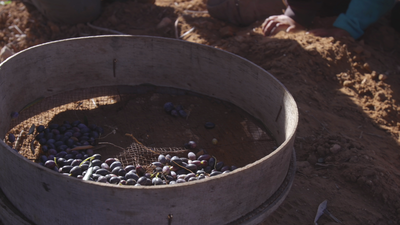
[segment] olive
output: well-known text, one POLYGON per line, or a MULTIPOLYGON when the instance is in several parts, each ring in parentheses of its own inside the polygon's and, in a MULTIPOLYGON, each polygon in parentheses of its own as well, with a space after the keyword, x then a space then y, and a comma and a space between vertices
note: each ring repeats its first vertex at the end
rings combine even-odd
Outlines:
POLYGON ((42 145, 46 144, 47 140, 46 138, 40 138, 39 141, 40 144, 42 145))
POLYGON ((101 168, 108 170, 110 170, 110 168, 108 164, 106 163, 102 163, 101 166, 101 168))
POLYGON ((65 137, 72 137, 73 135, 74 134, 70 131, 66 131, 64 134, 65 137))
POLYGON ((175 117, 178 117, 178 111, 174 109, 172 110, 171 110, 170 114, 175 117))
POLYGON ((217 169, 215 170, 221 171, 221 170, 224 165, 225 164, 221 161, 217 163, 215 167, 217 169))
POLYGON ((224 166, 219 170, 222 172, 230 170, 231 167, 229 166, 224 166))
POLYGON ((125 174, 125 178, 128 179, 133 179, 137 181, 139 178, 139 177, 133 170, 125 174))
POLYGON ((206 177, 204 174, 200 174, 197 178, 198 180, 203 179, 206 177))
POLYGON ((182 161, 181 158, 177 157, 178 156, 173 156, 171 159, 171 163, 172 165, 176 165, 179 164, 177 165, 182 165, 182 161))
POLYGON ((126 180, 122 180, 117 184, 122 185, 126 185, 127 183, 127 181, 126 180))
POLYGON ((57 153, 58 152, 54 149, 49 149, 48 152, 49 155, 56 155, 57 153))
POLYGON ((44 131, 45 127, 42 125, 40 125, 36 127, 37 132, 39 132, 39 133, 44 131))
POLYGON ((60 131, 57 129, 52 129, 51 132, 55 135, 60 135, 60 131))
POLYGON ((88 149, 87 151, 86 149, 86 154, 89 156, 93 156, 94 154, 93 149, 88 149))
POLYGON ((15 142, 15 138, 14 134, 9 133, 11 134, 8 135, 8 139, 11 143, 15 142))
POLYGON ((208 165, 212 168, 214 168, 216 164, 216 162, 215 158, 210 158, 208 161, 208 165))
POLYGON ((110 166, 111 171, 112 170, 117 167, 122 167, 122 166, 121 162, 117 161, 113 162, 110 166))
POLYGON ((98 177, 97 182, 103 183, 107 183, 107 178, 104 176, 100 176, 102 177, 98 177))
POLYGON ((210 173, 210 176, 215 176, 223 173, 219 171, 214 171, 210 173))
POLYGON ((194 172, 197 170, 197 165, 193 164, 187 164, 185 167, 185 168, 194 172))
POLYGON ((40 160, 41 162, 45 163, 48 159, 45 155, 41 155, 40 160))
POLYGON ((79 152, 76 156, 75 154, 75 158, 78 159, 82 159, 83 157, 84 156, 80 153, 79 152))
POLYGON ((168 102, 164 104, 164 110, 168 113, 170 113, 174 108, 174 107, 172 103, 173 102, 168 102))
POLYGON ((137 181, 138 184, 142 185, 146 185, 147 183, 147 179, 149 179, 143 176, 141 177, 137 180, 137 181))
POLYGON ((118 184, 121 180, 121 179, 117 177, 114 177, 110 178, 110 183, 113 184, 118 184))
POLYGON ((71 166, 79 166, 82 162, 82 160, 80 159, 76 159, 71 162, 71 166))
POLYGON ((74 176, 75 177, 79 175, 82 175, 82 168, 79 166, 74 166, 70 171, 71 176, 74 176))
POLYGON ((199 161, 206 160, 208 160, 212 157, 208 154, 203 154, 205 155, 200 155, 198 158, 199 161))
POLYGON ((120 170, 119 168, 117 175, 121 176, 125 176, 126 174, 126 173, 125 169, 121 168, 120 170))
POLYGON ((192 177, 188 179, 188 182, 198 180, 198 178, 196 177, 192 177))
POLYGON ((167 160, 165 156, 162 154, 161 153, 158 157, 158 162, 160 162, 162 164, 166 164, 167 160))
POLYGON ((170 180, 169 185, 176 184, 176 181, 171 181, 170 180))
POLYGON ((105 160, 105 164, 106 162, 110 167, 111 164, 117 160, 118 159, 113 158, 109 158, 105 160))
POLYGON ((161 167, 164 165, 160 162, 154 162, 151 164, 157 167, 161 167))
POLYGON ((205 172, 207 173, 211 173, 212 169, 210 166, 206 166, 204 169, 205 172))
POLYGON ((59 169, 60 174, 61 173, 70 173, 70 172, 73 167, 74 166, 66 165, 64 166, 59 169))
POLYGON ((170 167, 168 166, 164 166, 162 169, 162 173, 165 174, 169 174, 170 172, 170 167))
POLYGON ((50 169, 53 169, 56 165, 54 161, 55 160, 47 160, 44 165, 46 167, 50 169))
POLYGON ((207 122, 204 124, 205 128, 210 129, 214 128, 215 126, 215 124, 211 122, 207 122))
POLYGON ((177 178, 176 183, 184 183, 187 182, 183 179, 178 179, 177 178))
POLYGON ((187 118, 188 115, 187 115, 186 111, 182 110, 179 110, 178 112, 181 117, 186 118, 187 118))
POLYGON ((188 159, 192 160, 196 160, 196 154, 192 152, 189 152, 188 155, 188 159))
POLYGON ((197 176, 193 173, 190 173, 186 175, 184 179, 186 180, 184 181, 188 181, 190 178, 195 177, 197 176))
POLYGON ((114 167, 114 170, 113 168, 111 173, 117 175, 118 175, 119 170, 123 168, 120 166, 116 166, 118 167, 114 167))
POLYGON ((162 185, 163 183, 162 179, 157 177, 154 177, 152 180, 152 184, 155 185, 162 185))
POLYGON ((101 168, 98 166, 93 166, 93 173, 94 173, 99 169, 101 168))
POLYGON ((65 165, 66 161, 66 159, 61 157, 59 158, 57 158, 57 164, 59 167, 63 167, 65 165))
POLYGON ((57 156, 55 157, 60 158, 64 158, 67 154, 65 151, 61 151, 55 155, 57 156))
POLYGON ((127 173, 133 170, 134 171, 135 170, 135 166, 131 165, 129 165, 125 167, 125 170, 127 173))
POLYGON ((81 167, 82 171, 86 171, 89 167, 89 165, 87 164, 83 164, 79 167, 81 167))
POLYGON ((100 166, 102 163, 102 161, 98 159, 95 159, 91 161, 92 165, 95 166, 100 166))
POLYGON ((190 148, 193 149, 197 147, 197 144, 193 141, 189 141, 188 143, 190 148))
POLYGON ((136 184, 136 180, 132 179, 127 179, 126 182, 127 185, 135 185, 136 184))
POLYGON ((101 176, 105 176, 110 173, 109 172, 109 171, 103 168, 98 169, 95 173, 98 174, 103 175, 101 176))
POLYGON ((174 171, 170 171, 170 175, 174 178, 178 177, 177 176, 176 172, 174 171))
POLYGON ((44 138, 45 133, 44 135, 44 133, 40 133, 34 138, 39 141, 40 139, 44 138))

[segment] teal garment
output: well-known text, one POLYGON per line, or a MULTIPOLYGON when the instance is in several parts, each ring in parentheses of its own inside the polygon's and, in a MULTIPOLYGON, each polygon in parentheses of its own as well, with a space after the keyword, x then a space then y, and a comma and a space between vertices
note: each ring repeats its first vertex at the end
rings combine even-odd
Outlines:
POLYGON ((396 1, 397 0, 352 0, 345 14, 340 14, 332 26, 343 29, 350 33, 353 38, 357 39, 363 35, 365 30, 368 26, 376 21, 393 7, 396 1))

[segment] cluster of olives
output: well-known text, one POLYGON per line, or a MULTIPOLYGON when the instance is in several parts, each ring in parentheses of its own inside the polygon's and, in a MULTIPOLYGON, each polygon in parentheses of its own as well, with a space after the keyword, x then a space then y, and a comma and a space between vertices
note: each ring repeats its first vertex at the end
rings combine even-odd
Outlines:
POLYGON ((175 117, 182 116, 180 117, 187 118, 187 116, 188 116, 182 105, 180 105, 174 106, 172 102, 168 102, 164 104, 164 110, 169 114, 175 117))
POLYGON ((46 128, 42 125, 35 127, 38 134, 34 137, 41 145, 41 151, 40 162, 45 165, 48 161, 54 161, 55 157, 57 161, 55 163, 59 160, 65 160, 65 161, 77 159, 85 159, 93 155, 93 151, 90 147, 95 145, 99 135, 103 133, 103 129, 95 125, 91 125, 87 126, 79 121, 75 121, 71 123, 66 120, 62 125, 56 124, 51 124, 46 128))
POLYGON ((109 158, 102 162, 100 154, 96 154, 83 160, 81 159, 72 159, 56 158, 53 160, 47 160, 44 164, 44 166, 69 176, 76 177, 80 179, 88 180, 105 183, 124 185, 146 186, 153 185, 160 185, 182 183, 198 180, 229 172, 238 168, 234 166, 227 166, 222 162, 217 162, 216 158, 208 154, 203 154, 198 157, 192 152, 188 152, 188 158, 168 155, 159 155, 157 162, 153 162, 150 166, 130 165, 123 167, 122 163, 115 158, 109 158))

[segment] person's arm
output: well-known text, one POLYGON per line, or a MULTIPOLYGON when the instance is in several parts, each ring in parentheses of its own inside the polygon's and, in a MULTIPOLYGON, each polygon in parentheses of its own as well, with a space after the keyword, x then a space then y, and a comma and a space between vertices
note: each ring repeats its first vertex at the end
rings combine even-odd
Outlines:
POLYGON ((304 27, 308 28, 311 24, 313 20, 320 10, 321 10, 323 1, 319 0, 287 0, 288 6, 286 10, 285 9, 285 15, 289 17, 304 27))
POLYGON ((348 32, 353 38, 357 39, 363 35, 365 30, 368 26, 376 21, 393 7, 395 0, 352 0, 345 14, 340 14, 332 26, 342 29, 348 32))

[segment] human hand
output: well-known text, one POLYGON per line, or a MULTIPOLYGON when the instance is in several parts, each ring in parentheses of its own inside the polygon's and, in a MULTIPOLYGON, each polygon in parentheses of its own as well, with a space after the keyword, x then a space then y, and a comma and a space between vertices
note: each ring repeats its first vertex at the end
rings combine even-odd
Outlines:
POLYGON ((268 17, 262 25, 262 29, 265 36, 273 35, 277 33, 282 30, 286 30, 286 32, 295 31, 304 29, 304 27, 303 26, 299 24, 291 18, 285 15, 275 15, 277 16, 272 16, 268 17))
POLYGON ((325 37, 351 37, 351 36, 346 30, 339 28, 321 28, 319 29, 314 29, 309 31, 308 33, 310 33, 316 36, 325 37))

